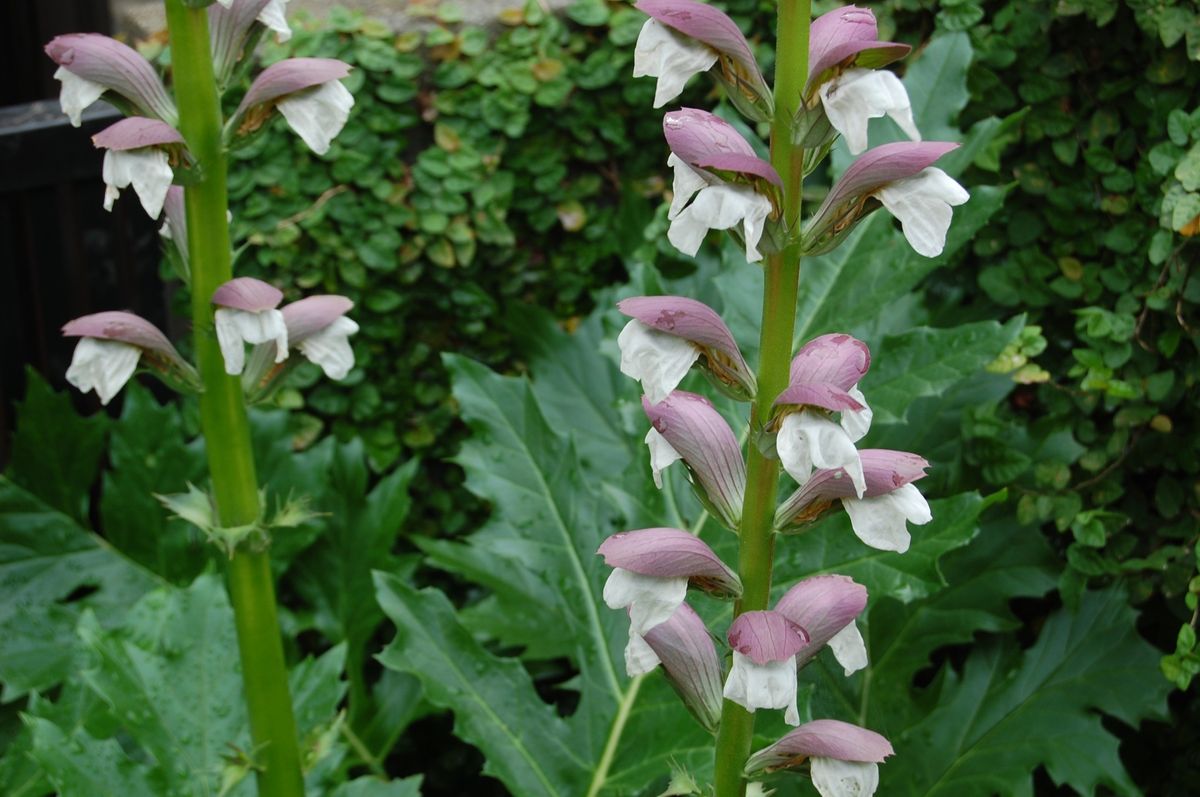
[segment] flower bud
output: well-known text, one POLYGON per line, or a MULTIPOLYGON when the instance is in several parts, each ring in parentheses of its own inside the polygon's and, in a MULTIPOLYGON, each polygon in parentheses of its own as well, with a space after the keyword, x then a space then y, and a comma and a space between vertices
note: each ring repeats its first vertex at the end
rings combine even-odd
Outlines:
POLYGON ((669 620, 650 629, 644 636, 644 641, 662 666, 667 679, 693 716, 710 732, 715 732, 720 720, 722 708, 722 679, 721 664, 712 639, 703 621, 687 604, 683 602, 669 620))
POLYGON ((653 425, 645 438, 652 455, 652 467, 656 483, 661 487, 661 469, 681 458, 687 468, 694 492, 710 513, 731 530, 737 530, 740 521, 745 487, 745 466, 740 445, 726 421, 707 399, 699 395, 676 390, 667 399, 655 405, 643 397, 643 409, 653 425))

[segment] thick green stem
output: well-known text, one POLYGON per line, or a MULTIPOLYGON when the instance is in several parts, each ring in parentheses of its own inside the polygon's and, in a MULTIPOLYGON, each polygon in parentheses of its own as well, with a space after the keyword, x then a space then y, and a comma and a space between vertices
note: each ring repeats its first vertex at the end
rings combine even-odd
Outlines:
MULTIPOLYGON (((221 140, 222 120, 210 49, 207 10, 186 8, 180 0, 167 0, 166 7, 181 131, 202 178, 185 189, 195 350, 204 390, 200 398, 201 420, 219 523, 226 528, 254 524, 260 517, 260 504, 247 415, 239 378, 227 376, 215 334, 211 298, 217 287, 232 278, 232 257, 227 216, 226 159, 221 140)), ((229 587, 234 610, 257 772, 260 797, 302 797, 303 786, 297 733, 289 691, 269 560, 266 553, 238 549, 229 563, 229 587)))
MULTIPOLYGON (((769 417, 773 400, 787 385, 796 312, 800 263, 799 244, 766 258, 757 396, 750 413, 751 440, 747 455, 747 484, 739 535, 739 574, 744 590, 734 614, 768 608, 774 549, 773 523, 777 497, 779 461, 765 457, 754 440, 769 417)), ((791 129, 807 76, 811 0, 779 0, 774 107, 771 141, 772 162, 784 181, 783 219, 790 229, 798 228, 803 178, 802 154, 791 142, 791 129)), ((746 785, 741 774, 753 740, 754 715, 735 703, 725 700, 717 741, 714 780, 718 797, 743 797, 746 785)))

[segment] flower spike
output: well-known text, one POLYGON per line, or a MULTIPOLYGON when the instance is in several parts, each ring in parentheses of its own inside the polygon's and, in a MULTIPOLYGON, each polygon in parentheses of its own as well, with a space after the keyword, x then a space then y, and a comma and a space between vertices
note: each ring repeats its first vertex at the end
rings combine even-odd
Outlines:
POLYGON ((697 394, 676 390, 662 402, 653 405, 643 397, 643 409, 653 425, 644 439, 650 449, 654 481, 662 489, 661 471, 675 461, 682 460, 686 466, 697 497, 714 516, 728 528, 736 530, 740 522, 745 486, 746 472, 740 445, 726 421, 707 399, 697 394))
POLYGON ((78 33, 57 36, 45 46, 45 52, 59 67, 54 76, 62 83, 60 104, 74 127, 80 127, 82 112, 107 92, 131 114, 152 117, 174 125, 178 119, 177 110, 154 67, 132 48, 110 37, 92 33, 78 33))
POLYGON ((103 405, 107 405, 133 375, 140 361, 152 368, 169 384, 177 388, 193 388, 199 384, 199 379, 193 367, 186 362, 162 332, 148 321, 134 314, 121 311, 108 311, 81 317, 68 322, 62 329, 63 336, 80 338, 66 375, 67 381, 83 392, 95 390, 103 405))
POLYGON ((840 721, 826 719, 812 721, 798 727, 770 746, 757 752, 747 760, 744 771, 748 778, 800 765, 807 759, 811 762, 810 773, 815 787, 822 797, 871 797, 878 787, 878 764, 894 753, 892 746, 884 737, 872 731, 840 721))
POLYGON ((865 645, 854 620, 866 608, 868 590, 848 577, 839 575, 819 575, 799 581, 776 603, 775 610, 806 630, 810 636, 810 644, 797 654, 797 666, 802 667, 814 658, 827 643, 838 662, 842 665, 847 676, 868 665, 865 645))
POLYGON ((670 360, 670 352, 679 351, 690 357, 678 341, 685 341, 699 353, 702 368, 716 387, 737 400, 751 400, 756 392, 755 377, 743 357, 731 333, 718 314, 702 302, 682 296, 660 296, 656 297, 633 297, 617 302, 619 311, 633 319, 627 327, 637 324, 636 332, 623 333, 618 342, 622 350, 621 368, 623 373, 641 380, 645 391, 652 402, 661 401, 676 387, 686 371, 659 375, 660 353, 655 343, 671 337, 664 355, 670 360), (622 343, 622 337, 629 343, 638 342, 649 348, 640 348, 622 343))
POLYGON ((739 615, 730 627, 727 637, 733 652, 733 663, 723 691, 723 696, 752 712, 759 708, 784 709, 786 723, 798 725, 796 656, 809 644, 809 632, 776 611, 750 611, 739 615))
POLYGON ((631 647, 635 647, 634 661, 627 660, 627 670, 631 676, 645 674, 661 663, 668 681, 693 715, 707 730, 714 733, 719 723, 722 706, 722 677, 721 664, 712 639, 703 621, 687 604, 683 602, 669 619, 651 629, 637 643, 631 638, 631 647))
POLYGON ((866 544, 877 549, 903 553, 908 549, 911 539, 906 527, 906 521, 921 525, 931 521, 932 516, 927 502, 913 483, 924 477, 928 462, 923 458, 912 453, 880 449, 863 449, 859 454, 864 473, 865 490, 862 496, 856 496, 843 469, 837 468, 818 471, 778 508, 775 527, 784 533, 797 531, 820 516, 836 500, 840 500, 850 518, 855 534, 866 544))
POLYGON ((658 78, 654 107, 658 108, 676 97, 691 77, 719 63, 721 68, 713 75, 726 89, 728 97, 739 111, 754 121, 769 121, 773 112, 772 94, 762 75, 751 48, 735 22, 718 9, 694 0, 641 0, 634 6, 651 17, 642 28, 635 46, 634 77, 651 76, 658 78))
POLYGON ((276 107, 284 117, 288 124, 315 153, 322 155, 327 152, 333 139, 342 129, 354 104, 354 98, 340 81, 349 75, 351 67, 340 60, 321 58, 292 58, 270 65, 256 78, 235 113, 231 126, 240 135, 246 135, 262 127, 276 107))
POLYGON ((185 141, 177 130, 163 121, 142 117, 131 117, 119 121, 94 136, 92 140, 95 146, 106 150, 102 168, 102 178, 106 185, 104 204, 106 210, 111 211, 121 189, 132 185, 144 209, 152 219, 157 219, 161 213, 174 177, 171 161, 180 162, 185 141))
POLYGON ((664 116, 664 135, 673 152, 667 163, 674 168, 673 200, 668 212, 670 223, 668 238, 682 253, 694 256, 707 232, 712 229, 731 229, 741 225, 747 260, 753 262, 763 259, 758 247, 767 218, 775 211, 777 191, 782 182, 774 168, 756 155, 752 147, 730 124, 706 111, 685 109, 664 116), (729 182, 722 175, 740 183, 729 182))
POLYGON ((254 278, 244 277, 231 280, 220 286, 211 299, 217 307, 215 314, 215 327, 227 373, 231 375, 241 375, 245 364, 244 343, 261 344, 271 341, 276 345, 275 362, 281 362, 288 357, 288 333, 283 315, 277 308, 283 297, 282 292, 270 285, 254 278))
POLYGON ((833 187, 806 227, 804 235, 805 255, 821 254, 834 248, 862 218, 882 204, 901 222, 905 237, 917 252, 928 257, 938 256, 943 249, 952 214, 952 207, 966 203, 970 194, 942 171, 931 164, 959 145, 946 142, 896 142, 871 149, 852 164, 833 187))

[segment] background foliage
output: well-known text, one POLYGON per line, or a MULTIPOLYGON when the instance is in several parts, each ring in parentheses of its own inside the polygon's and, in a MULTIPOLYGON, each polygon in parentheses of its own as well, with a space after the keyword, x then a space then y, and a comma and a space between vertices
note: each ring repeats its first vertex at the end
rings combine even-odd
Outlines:
MULTIPOLYGON (((703 773, 710 749, 657 674, 630 685, 620 668, 623 620, 598 605, 597 539, 623 527, 702 524, 699 508, 677 477, 659 494, 649 488, 635 388, 615 372, 613 300, 635 292, 691 292, 721 308, 749 355, 755 344, 759 274, 724 248, 683 260, 665 243, 663 147, 651 82, 631 79, 631 50, 643 17, 622 4, 578 0, 561 20, 531 2, 491 32, 461 25, 453 5, 430 6, 429 28, 399 35, 352 13, 300 27, 288 51, 355 63, 353 117, 328 157, 316 160, 290 135, 264 135, 237 158, 235 232, 249 242, 238 268, 308 292, 351 294, 363 331, 354 342, 360 366, 346 383, 301 370, 279 403, 300 413, 255 415, 257 456, 271 501, 293 486, 329 513, 275 542, 310 781, 316 794, 415 795, 416 780, 385 783, 371 774, 425 772, 426 794, 505 791, 477 774, 480 758, 445 741, 448 719, 422 719, 421 733, 400 737, 408 722, 433 709, 452 709, 455 734, 487 754, 486 773, 518 794, 642 794, 661 788, 672 766, 663 738, 680 739, 673 761, 703 773)), ((975 199, 957 213, 947 254, 935 261, 917 258, 880 213, 856 232, 847 247, 805 266, 803 337, 835 327, 861 335, 876 354, 866 390, 878 410, 871 441, 928 455, 936 516, 906 557, 787 545, 779 584, 816 569, 847 570, 872 588, 866 631, 873 667, 848 681, 823 661, 807 670, 812 715, 864 721, 895 741, 900 756, 883 768, 885 788, 913 794, 1186 793, 1198 767, 1195 697, 1174 693, 1175 729, 1139 721, 1165 718, 1168 682, 1157 673, 1160 656, 1135 633, 1133 605, 1145 610, 1138 626, 1168 654, 1161 669, 1178 688, 1200 668, 1194 640, 1198 509, 1196 307, 1200 282, 1190 267, 1200 211, 1196 8, 1187 3, 893 0, 876 6, 885 35, 920 44, 906 77, 923 131, 967 143, 951 163, 975 199)), ((241 793, 252 754, 229 657, 230 609, 211 574, 215 552, 149 495, 203 480, 203 451, 187 404, 162 406, 141 389, 126 395, 119 419, 74 417, 65 398, 32 378, 0 496, 0 793, 102 794, 105 777, 151 795, 241 793), (136 696, 158 697, 207 662, 221 674, 195 684, 213 708, 193 713, 165 700, 162 717, 141 717, 136 696), (163 727, 219 743, 179 758, 163 743, 163 727)), ((734 0, 725 5, 755 41, 769 74, 773 2, 734 0)), ((682 100, 711 104, 699 80, 682 100)))

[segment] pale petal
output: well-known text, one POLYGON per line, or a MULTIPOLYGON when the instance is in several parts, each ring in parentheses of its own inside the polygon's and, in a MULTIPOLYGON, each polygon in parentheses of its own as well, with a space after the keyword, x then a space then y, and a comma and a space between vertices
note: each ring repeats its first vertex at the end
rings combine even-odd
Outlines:
POLYGON ((258 15, 258 21, 277 34, 277 40, 281 43, 289 41, 293 34, 286 20, 286 7, 288 0, 270 0, 258 15))
POLYGON ((864 437, 868 431, 873 418, 873 412, 870 408, 863 393, 854 385, 846 393, 863 406, 863 410, 842 410, 840 423, 852 442, 856 442, 864 437))
POLYGON ((84 110, 90 106, 100 98, 106 90, 104 86, 76 75, 61 65, 54 74, 54 78, 59 80, 62 84, 60 94, 60 104, 63 111, 69 118, 71 125, 77 128, 81 126, 81 116, 84 110))
POLYGON ((894 73, 884 70, 856 69, 848 70, 838 77, 821 85, 819 92, 827 116, 832 126, 842 134, 851 153, 857 155, 868 148, 868 120, 886 115, 892 118, 911 139, 919 141, 920 135, 913 121, 910 102, 903 85, 894 73))
POLYGON ((750 658, 735 650, 733 654, 733 663, 723 690, 723 696, 752 712, 759 708, 785 709, 785 721, 791 725, 799 724, 797 704, 797 673, 794 657, 756 665, 750 658))
POLYGON ((673 191, 672 201, 668 213, 668 220, 674 220, 696 193, 709 185, 703 175, 673 153, 668 157, 667 166, 674 168, 673 191))
POLYGON ((707 232, 713 229, 726 230, 742 222, 745 241, 745 254, 749 263, 761 260, 762 256, 756 247, 762 234, 765 221, 772 209, 769 198, 756 193, 748 186, 712 185, 700 190, 693 201, 672 220, 668 230, 668 238, 675 247, 684 254, 694 256, 707 232))
POLYGON ((331 141, 342 129, 354 104, 353 95, 337 80, 331 80, 316 87, 287 96, 279 101, 278 107, 290 126, 315 153, 322 155, 328 151, 331 141))
POLYGON ((685 598, 688 578, 662 578, 640 574, 620 568, 614 568, 603 589, 605 604, 614 609, 629 607, 632 632, 640 635, 668 620, 685 598))
POLYGON ((103 404, 107 405, 132 376, 136 369, 142 350, 136 346, 118 341, 84 337, 79 340, 74 351, 71 363, 66 374, 67 381, 82 392, 95 391, 103 404))
POLYGON ((844 669, 844 673, 847 677, 857 671, 867 667, 868 659, 864 641, 856 623, 852 621, 830 639, 828 644, 835 658, 844 669))
POLYGON ((886 185, 874 192, 888 211, 900 221, 906 238, 915 251, 927 257, 934 257, 942 252, 952 217, 952 207, 965 203, 969 198, 968 192, 942 170, 935 167, 927 167, 914 177, 895 181, 886 185))
POLYGON ((680 94, 688 80, 694 75, 709 70, 720 58, 717 52, 704 44, 676 33, 652 18, 643 25, 635 45, 633 77, 650 76, 658 78, 653 108, 659 108, 680 94))
POLYGON ((166 197, 173 180, 173 174, 166 152, 156 147, 128 150, 106 150, 102 168, 102 178, 106 185, 104 208, 110 211, 121 190, 132 185, 144 209, 152 219, 157 219, 161 214, 166 197))
POLYGON ((219 307, 215 312, 215 326, 218 339, 228 375, 238 375, 243 371, 245 356, 244 343, 260 344, 273 340, 276 344, 275 362, 281 362, 288 357, 287 332, 282 312, 274 309, 253 312, 219 307))
POLYGON ((878 764, 871 762, 857 762, 814 756, 811 760, 811 777, 814 786, 822 797, 869 797, 874 794, 878 786, 878 764))
POLYGON ((648 673, 657 667, 661 662, 660 658, 640 634, 635 633, 631 625, 629 640, 624 651, 627 676, 632 678, 648 673))
POLYGON ((657 404, 667 397, 679 384, 700 355, 699 349, 688 340, 654 329, 636 320, 630 320, 618 336, 618 345, 621 353, 620 368, 622 373, 639 381, 648 400, 653 404, 657 404))
POLYGON ((909 548, 910 536, 906 527, 906 520, 921 526, 933 519, 928 504, 915 485, 907 484, 889 493, 869 498, 843 498, 843 503, 855 533, 864 543, 873 548, 903 553, 909 548))
POLYGON ((859 455, 846 431, 839 425, 820 414, 809 410, 802 410, 784 417, 777 438, 776 445, 780 460, 784 468, 799 484, 803 484, 810 476, 814 467, 821 469, 843 468, 849 476, 857 494, 861 496, 865 490, 865 477, 859 455))
POLYGON ((658 489, 663 489, 662 472, 673 463, 682 459, 682 455, 655 429, 651 427, 646 436, 644 441, 649 448, 653 480, 658 489))
POLYGON ((354 365, 354 354, 348 338, 359 330, 358 324, 345 316, 340 316, 323 329, 302 340, 297 346, 305 357, 322 368, 326 376, 334 380, 344 379, 354 365))

